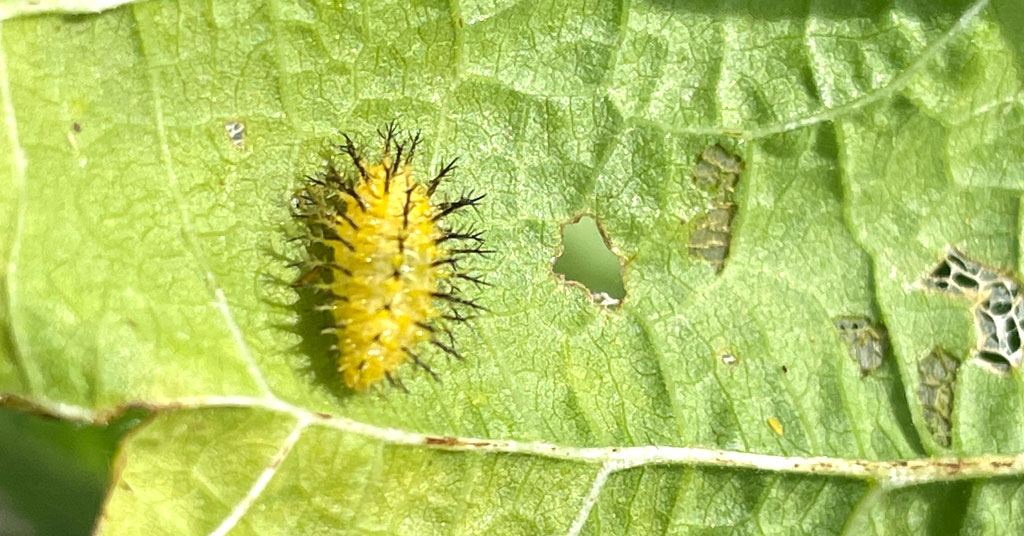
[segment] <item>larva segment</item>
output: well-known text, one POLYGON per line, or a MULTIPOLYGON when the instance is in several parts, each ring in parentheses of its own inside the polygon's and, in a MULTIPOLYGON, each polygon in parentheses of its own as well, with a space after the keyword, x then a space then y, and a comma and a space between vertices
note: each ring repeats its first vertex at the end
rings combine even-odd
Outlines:
POLYGON ((333 311, 339 335, 340 370, 346 384, 359 391, 382 379, 409 357, 408 349, 429 338, 429 332, 418 325, 436 318, 439 314, 432 301, 440 279, 450 275, 446 267, 434 264, 448 255, 445 249, 436 244, 443 234, 433 218, 435 212, 424 186, 413 181, 411 165, 401 165, 394 174, 386 157, 381 163, 365 166, 365 174, 346 201, 346 213, 355 225, 338 224, 339 240, 332 244, 335 263, 351 272, 347 274, 335 267, 332 289, 333 295, 349 297, 333 311))
POLYGON ((419 139, 417 135, 400 144, 397 130, 393 124, 379 134, 384 141, 383 156, 373 164, 362 159, 347 135, 338 152, 351 160, 355 175, 348 178, 340 172, 332 154, 327 156, 325 168, 298 194, 298 217, 306 219, 310 232, 310 270, 299 279, 308 284, 314 270, 327 274, 318 285, 310 285, 325 291, 332 303, 324 307, 332 312, 334 324, 323 331, 337 336, 338 369, 345 384, 355 390, 364 390, 383 379, 401 387, 394 371, 409 359, 437 379, 437 375, 421 358, 416 346, 428 340, 449 355, 457 356, 448 328, 438 323, 446 320, 461 321, 467 318, 455 310, 443 311, 437 305, 480 307, 475 302, 456 296, 457 287, 450 282, 455 278, 482 283, 477 277, 457 272, 457 264, 465 254, 482 254, 480 233, 445 231, 441 219, 458 209, 476 204, 483 196, 465 196, 455 201, 435 204, 430 198, 441 179, 454 168, 454 161, 427 183, 417 182, 411 162, 419 139), (476 247, 462 248, 457 241, 475 241, 476 247))

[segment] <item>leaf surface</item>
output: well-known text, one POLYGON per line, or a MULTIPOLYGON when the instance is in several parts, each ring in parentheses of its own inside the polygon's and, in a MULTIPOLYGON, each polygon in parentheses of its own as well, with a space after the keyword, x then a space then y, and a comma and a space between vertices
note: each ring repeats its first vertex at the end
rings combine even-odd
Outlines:
MULTIPOLYGON (((1024 148, 1021 88, 1024 23, 1020 0, 862 2, 648 2, 356 2, 352 3, 144 2, 80 17, 78 5, 3 21, 0 30, 0 125, 0 259, 6 267, 0 321, 0 393, 61 417, 99 421, 129 406, 153 407, 155 417, 127 440, 98 531, 102 534, 371 534, 1010 533, 1023 530, 1024 390, 1018 370, 1000 375, 970 359, 977 340, 971 301, 920 284, 952 246, 985 266, 1019 280, 1024 148), (298 276, 281 258, 300 251, 289 238, 289 200, 301 176, 317 169, 320 149, 344 130, 370 145, 375 128, 392 118, 423 132, 422 173, 458 154, 461 170, 442 193, 487 192, 487 203, 463 220, 483 229, 496 254, 475 265, 495 285, 478 293, 489 313, 455 331, 464 363, 429 354, 441 383, 409 366, 401 374, 410 394, 387 388, 356 396, 340 387, 309 307, 284 283, 298 276), (605 309, 551 273, 563 225, 581 214, 594 215, 625 264, 627 297, 618 309, 605 309), (743 159, 728 257, 721 273, 688 251, 694 228, 716 200, 693 179, 699 154, 716 143, 743 159), (936 439, 919 396, 920 363, 937 346, 957 359, 949 447, 936 439), (865 375, 835 330, 836 317, 866 317, 885 327, 892 348, 878 368, 865 375)), ((30 12, 30 3, 4 2, 4 17, 30 12)))

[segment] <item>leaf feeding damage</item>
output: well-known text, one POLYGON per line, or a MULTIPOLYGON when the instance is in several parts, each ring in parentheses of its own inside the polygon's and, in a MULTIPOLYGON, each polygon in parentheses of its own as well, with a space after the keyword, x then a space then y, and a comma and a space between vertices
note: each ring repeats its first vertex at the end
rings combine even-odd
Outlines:
POLYGON ((935 442, 944 447, 952 446, 952 419, 955 383, 959 362, 942 349, 937 347, 918 363, 918 372, 919 380, 917 394, 921 405, 925 423, 935 442))
POLYGON ((1020 292, 1020 284, 1014 279, 987 267, 967 257, 956 249, 949 249, 944 257, 925 279, 925 284, 930 287, 953 295, 962 296, 972 301, 977 344, 974 355, 978 361, 993 369, 1002 372, 1018 368, 1024 358, 1021 342, 1022 326, 1024 322, 1024 298, 1020 292))
POLYGON ((889 346, 888 336, 884 326, 872 324, 868 317, 844 316, 834 319, 834 325, 840 339, 847 348, 849 355, 860 367, 862 376, 869 375, 882 365, 889 346))
POLYGON ((689 236, 689 252, 691 257, 702 259, 711 264, 717 274, 721 271, 728 256, 732 233, 732 223, 736 208, 734 200, 734 191, 743 169, 743 163, 740 158, 730 153, 718 144, 714 144, 703 151, 699 157, 693 173, 694 181, 698 187, 712 193, 713 199, 711 206, 696 220, 696 226, 689 236))

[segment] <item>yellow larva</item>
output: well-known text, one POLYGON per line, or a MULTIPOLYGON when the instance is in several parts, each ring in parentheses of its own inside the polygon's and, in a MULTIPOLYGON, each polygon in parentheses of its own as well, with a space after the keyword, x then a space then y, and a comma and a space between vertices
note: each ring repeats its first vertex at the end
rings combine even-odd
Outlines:
POLYGON ((308 271, 301 279, 322 279, 315 287, 325 290, 334 324, 323 330, 337 337, 338 368, 345 385, 355 390, 364 390, 383 379, 396 383, 395 369, 410 359, 436 378, 436 373, 420 359, 416 346, 425 341, 457 358, 445 320, 458 322, 467 318, 456 310, 441 311, 438 301, 446 302, 449 308, 456 306, 481 309, 474 301, 456 297, 453 277, 481 284, 480 279, 458 271, 458 263, 465 255, 489 253, 480 248, 480 233, 445 230, 441 220, 459 208, 475 205, 483 197, 470 194, 450 202, 434 203, 432 197, 441 179, 454 169, 454 159, 426 184, 416 179, 412 162, 419 139, 418 135, 400 143, 393 123, 381 135, 385 143, 381 157, 372 164, 360 157, 348 135, 335 153, 350 158, 354 173, 340 173, 333 154, 327 155, 327 166, 298 194, 298 216, 306 219, 310 233, 308 271), (449 246, 460 241, 471 241, 476 245, 466 248, 449 246))

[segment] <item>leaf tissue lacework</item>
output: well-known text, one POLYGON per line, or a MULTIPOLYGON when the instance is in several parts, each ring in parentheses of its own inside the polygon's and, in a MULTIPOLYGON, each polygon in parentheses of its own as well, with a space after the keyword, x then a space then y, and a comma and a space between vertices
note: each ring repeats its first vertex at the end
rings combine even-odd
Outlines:
POLYGON ((1022 324, 1024 320, 1024 299, 1021 295, 1019 282, 1013 279, 970 259, 955 249, 949 249, 944 257, 925 279, 925 285, 947 293, 964 297, 972 301, 977 344, 974 354, 975 361, 1002 373, 1020 366, 1024 356, 1021 345, 1022 324))
POLYGON ((696 185, 712 194, 713 200, 711 207, 696 221, 696 227, 691 233, 689 239, 689 252, 691 257, 702 259, 711 264, 717 274, 721 271, 728 255, 732 232, 732 222, 736 207, 733 199, 735 188, 743 169, 743 161, 738 157, 731 154, 718 144, 714 144, 703 151, 699 157, 693 174, 696 185))
POLYGON ((405 390, 394 371, 409 359, 436 379, 440 378, 422 359, 417 346, 424 342, 455 358, 463 359, 455 345, 449 323, 468 321, 473 312, 485 310, 473 300, 461 297, 457 281, 483 285, 485 281, 460 269, 465 257, 491 253, 483 248, 482 233, 471 229, 453 231, 444 224, 458 210, 477 205, 484 196, 471 193, 450 201, 434 202, 435 190, 455 168, 456 158, 445 164, 429 182, 417 181, 412 164, 420 138, 418 133, 403 139, 394 122, 379 132, 384 145, 379 159, 369 161, 359 154, 349 135, 343 134, 346 143, 332 147, 325 156, 325 166, 314 176, 307 176, 305 186, 295 195, 294 216, 305 221, 307 232, 298 238, 306 241, 307 259, 295 264, 306 270, 295 284, 322 291, 325 301, 317 308, 332 312, 333 323, 322 331, 335 336, 339 373, 347 386, 359 392, 384 379, 405 390), (339 170, 338 155, 350 161, 353 169, 347 172, 339 170))

